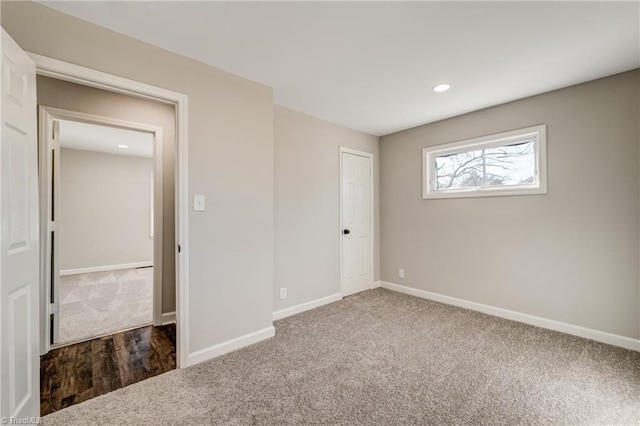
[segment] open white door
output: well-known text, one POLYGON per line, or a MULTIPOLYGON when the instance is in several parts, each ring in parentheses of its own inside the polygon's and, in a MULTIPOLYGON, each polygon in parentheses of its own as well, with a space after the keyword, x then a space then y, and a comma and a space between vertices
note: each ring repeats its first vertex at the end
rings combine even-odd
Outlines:
POLYGON ((1 91, 0 121, 2 126, 0 144, 0 308, 0 418, 3 423, 11 423, 10 418, 35 417, 39 415, 39 265, 39 244, 37 166, 36 69, 34 64, 2 28, 1 91))
POLYGON ((341 231, 342 235, 341 286, 342 297, 373 288, 373 231, 372 154, 341 148, 341 231))
POLYGON ((60 124, 59 120, 54 120, 40 107, 41 142, 40 151, 40 169, 41 189, 40 194, 41 210, 40 235, 44 243, 40 258, 43 266, 40 278, 44 283, 46 289, 41 296, 41 306, 48 307, 46 318, 41 318, 41 334, 40 355, 44 355, 50 350, 51 344, 59 341, 59 325, 60 321, 59 308, 59 283, 60 279, 59 260, 59 239, 60 183, 60 156, 59 133, 60 124))

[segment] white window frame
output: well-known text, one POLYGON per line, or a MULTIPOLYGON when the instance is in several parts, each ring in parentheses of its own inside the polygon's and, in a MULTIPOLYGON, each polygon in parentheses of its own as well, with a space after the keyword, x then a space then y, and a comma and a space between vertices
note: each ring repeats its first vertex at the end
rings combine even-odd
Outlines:
POLYGON ((426 147, 422 149, 423 165, 423 199, 462 198, 475 197, 547 194, 546 141, 546 125, 543 124, 526 128, 469 139, 430 147, 426 147), (481 149, 492 148, 511 144, 523 139, 532 139, 534 143, 535 173, 534 178, 535 182, 531 184, 477 187, 471 188, 460 188, 436 190, 436 174, 435 161, 437 157, 481 149))

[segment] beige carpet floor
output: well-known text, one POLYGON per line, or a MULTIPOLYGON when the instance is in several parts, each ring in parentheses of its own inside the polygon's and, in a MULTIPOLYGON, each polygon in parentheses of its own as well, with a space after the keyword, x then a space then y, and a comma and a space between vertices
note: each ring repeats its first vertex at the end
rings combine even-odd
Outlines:
POLYGON ((49 415, 44 418, 45 425, 134 424, 170 424, 174 425, 227 424, 345 424, 362 425, 427 424, 512 425, 541 424, 640 424, 640 353, 619 348, 377 288, 275 323, 277 337, 186 369, 173 371, 49 415))
POLYGON ((151 323, 153 319, 153 268, 139 268, 69 275, 60 277, 60 310, 59 343, 63 344, 81 341, 151 323))

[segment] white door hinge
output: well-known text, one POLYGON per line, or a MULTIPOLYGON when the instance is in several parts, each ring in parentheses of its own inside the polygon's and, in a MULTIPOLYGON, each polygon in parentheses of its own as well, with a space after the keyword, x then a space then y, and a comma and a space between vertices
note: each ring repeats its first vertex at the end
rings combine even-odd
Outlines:
POLYGON ((57 221, 50 221, 49 224, 49 232, 57 232, 59 229, 59 225, 57 221))
POLYGON ((51 150, 55 150, 59 149, 60 145, 58 141, 54 139, 51 139, 49 142, 49 147, 51 150))
POLYGON ((51 303, 49 306, 49 314, 58 314, 59 312, 59 304, 57 303, 51 303))

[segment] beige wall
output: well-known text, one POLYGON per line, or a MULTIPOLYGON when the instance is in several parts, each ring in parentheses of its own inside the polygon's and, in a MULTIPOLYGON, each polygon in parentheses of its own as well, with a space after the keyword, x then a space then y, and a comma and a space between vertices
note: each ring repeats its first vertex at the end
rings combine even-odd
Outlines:
POLYGON ((189 212, 189 283, 189 353, 272 326, 273 256, 273 109, 271 89, 198 62, 67 16, 30 2, 3 2, 2 7, 2 26, 26 50, 182 93, 189 97, 189 174, 189 195, 202 194, 207 197, 207 212, 189 212))
POLYGON ((163 131, 163 206, 162 213, 162 261, 162 313, 174 312, 176 299, 175 278, 175 156, 176 149, 175 109, 172 105, 124 95, 50 78, 37 76, 37 96, 39 105, 54 107, 161 127, 163 131))
POLYGON ((633 338, 639 337, 639 172, 639 128, 640 70, 622 74, 479 111, 383 137, 381 143, 382 280, 633 338), (548 195, 429 200, 421 200, 421 151, 423 147, 535 125, 547 124, 548 166, 548 195), (398 268, 405 268, 406 279, 398 279, 398 268))
POLYGON ((153 159, 73 149, 60 149, 60 208, 59 227, 60 269, 64 270, 126 264, 142 262, 153 262, 154 253, 153 240, 150 236, 151 191, 150 178, 154 164, 153 159))
POLYGON ((340 292, 339 163, 339 150, 340 146, 368 152, 374 154, 374 219, 375 239, 374 280, 379 280, 379 226, 378 137, 370 135, 321 120, 277 105, 274 112, 275 156, 275 264, 274 311, 279 310, 340 292), (280 301, 279 292, 280 287, 287 287, 287 298, 280 301))

